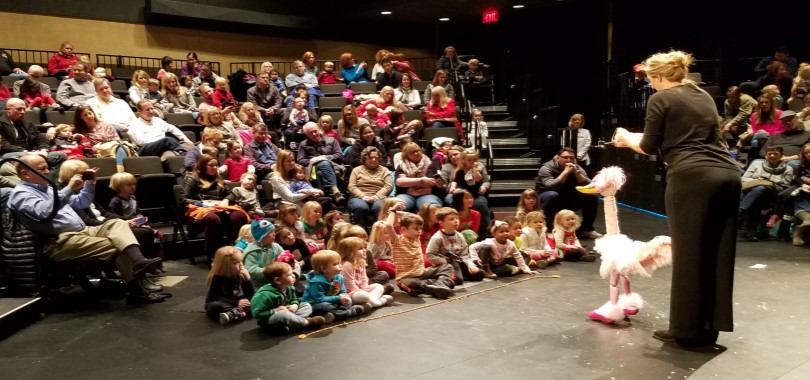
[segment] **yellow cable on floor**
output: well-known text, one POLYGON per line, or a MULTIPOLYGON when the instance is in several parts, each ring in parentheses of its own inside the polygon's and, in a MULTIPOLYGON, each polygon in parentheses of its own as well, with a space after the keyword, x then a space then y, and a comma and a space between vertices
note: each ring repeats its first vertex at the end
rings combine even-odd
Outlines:
POLYGON ((358 319, 337 324, 322 328, 318 330, 305 334, 298 335, 299 340, 306 340, 310 335, 314 335, 319 333, 337 328, 347 326, 352 324, 371 321, 394 316, 442 304, 456 301, 479 294, 491 291, 526 281, 541 278, 560 278, 560 275, 537 275, 505 283, 501 285, 467 294, 464 294, 459 296, 420 306, 410 309, 394 312, 384 315, 374 317, 358 319))

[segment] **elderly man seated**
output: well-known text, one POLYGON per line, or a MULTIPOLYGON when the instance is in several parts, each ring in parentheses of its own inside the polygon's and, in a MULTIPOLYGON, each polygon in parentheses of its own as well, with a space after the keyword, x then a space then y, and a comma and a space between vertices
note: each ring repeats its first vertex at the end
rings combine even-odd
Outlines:
POLYGON ((285 84, 291 95, 294 88, 301 84, 305 85, 307 89, 318 88, 319 86, 317 78, 315 75, 306 72, 306 68, 304 64, 300 59, 293 62, 293 73, 290 73, 285 79, 285 84))
POLYGON ((540 201, 546 217, 551 224, 557 212, 563 209, 576 210, 582 210, 583 217, 581 226, 577 234, 584 238, 598 238, 602 235, 595 231, 593 224, 596 217, 598 202, 597 196, 593 194, 584 194, 577 191, 575 187, 591 183, 584 169, 576 163, 576 153, 572 148, 561 148, 560 153, 551 160, 543 164, 538 173, 536 188, 540 196, 540 201))
MULTIPOLYGON (((51 171, 55 173, 52 179, 56 179, 59 167, 68 157, 62 152, 50 152, 48 143, 45 138, 32 123, 25 124, 24 119, 26 107, 23 99, 13 98, 6 103, 6 114, 0 117, 0 152, 3 158, 18 157, 30 152, 42 156, 46 161, 51 171)), ((10 164, 5 164, 0 170, 0 187, 15 187, 20 181, 10 164)))
MULTIPOLYGON (((46 181, 36 173, 18 164, 16 171, 23 182, 12 190, 8 203, 9 207, 27 227, 44 239, 44 253, 49 260, 57 262, 81 259, 94 259, 114 262, 122 277, 127 283, 128 303, 149 303, 162 301, 166 298, 145 291, 138 281, 146 280, 146 274, 161 268, 161 258, 148 259, 143 256, 139 246, 127 222, 120 219, 109 219, 100 225, 91 227, 86 226, 75 210, 83 209, 89 207, 93 201, 95 190, 95 170, 72 176, 66 187, 58 192, 58 199, 54 199, 52 191, 46 181), (59 203, 58 211, 54 219, 46 223, 38 222, 44 219, 51 213, 55 201, 59 203)), ((45 176, 50 175, 48 165, 42 156, 35 154, 20 156, 21 160, 45 176)))
POLYGON ((154 106, 151 101, 144 99, 137 103, 139 118, 131 122, 128 134, 131 141, 139 147, 138 155, 143 156, 162 156, 167 152, 175 152, 168 154, 183 155, 188 151, 194 148, 193 143, 176 127, 153 115, 154 106), (166 136, 170 133, 173 137, 166 136))
POLYGON ((56 102, 63 107, 69 109, 74 109, 81 105, 85 105, 89 99, 93 98, 96 94, 95 88, 92 81, 92 74, 88 72, 89 67, 86 63, 79 61, 74 64, 73 69, 73 78, 64 80, 59 85, 56 96, 56 102))
POLYGON ((303 141, 299 144, 297 156, 297 163, 307 168, 306 173, 310 173, 313 167, 315 168, 318 185, 319 188, 332 195, 338 204, 344 204, 346 200, 337 187, 337 177, 336 173, 342 173, 344 156, 337 140, 329 136, 324 136, 315 122, 309 122, 304 125, 303 129, 307 139, 303 141))
POLYGON ((87 101, 87 105, 91 107, 99 120, 112 124, 118 131, 127 131, 128 125, 137 119, 137 118, 129 106, 124 100, 114 97, 109 80, 105 78, 98 78, 94 83, 96 94, 97 95, 87 101))

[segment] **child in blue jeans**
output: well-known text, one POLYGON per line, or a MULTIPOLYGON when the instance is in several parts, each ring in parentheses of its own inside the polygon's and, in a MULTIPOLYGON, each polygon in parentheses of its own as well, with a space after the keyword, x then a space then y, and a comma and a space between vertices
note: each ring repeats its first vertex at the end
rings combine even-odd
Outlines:
POLYGON ((299 303, 294 286, 296 277, 291 268, 288 264, 279 262, 271 262, 264 268, 263 275, 267 283, 256 292, 251 301, 251 314, 256 318, 262 332, 269 333, 286 333, 293 329, 316 328, 334 320, 334 315, 328 313, 324 316, 309 317, 312 313, 312 308, 310 304, 305 302, 299 303))
POLYGON ((341 274, 341 257, 337 252, 330 250, 322 250, 315 253, 311 258, 311 265, 314 270, 306 274, 308 284, 303 294, 302 301, 312 304, 312 315, 323 315, 334 314, 336 320, 344 320, 350 317, 361 315, 368 311, 363 306, 353 305, 344 285, 344 280, 341 274))

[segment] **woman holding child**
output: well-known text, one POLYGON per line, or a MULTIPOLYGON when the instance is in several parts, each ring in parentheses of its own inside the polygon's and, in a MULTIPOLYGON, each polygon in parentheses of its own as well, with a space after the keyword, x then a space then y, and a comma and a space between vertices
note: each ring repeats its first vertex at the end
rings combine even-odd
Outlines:
POLYGON ((336 208, 331 198, 324 196, 323 190, 317 189, 308 189, 297 192, 293 192, 290 187, 290 183, 295 181, 295 172, 296 166, 294 153, 285 149, 281 149, 277 152, 275 169, 273 173, 270 177, 270 181, 273 187, 273 195, 279 197, 283 203, 296 205, 300 210, 306 201, 315 200, 321 205, 324 214, 336 208))

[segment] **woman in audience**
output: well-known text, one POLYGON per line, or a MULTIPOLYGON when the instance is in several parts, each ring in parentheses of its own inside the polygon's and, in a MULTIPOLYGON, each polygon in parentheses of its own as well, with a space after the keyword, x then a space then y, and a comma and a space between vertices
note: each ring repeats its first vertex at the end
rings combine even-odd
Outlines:
POLYGON ((235 200, 228 190, 218 170, 219 165, 216 158, 210 155, 201 154, 193 171, 184 177, 183 196, 186 205, 200 207, 191 213, 189 217, 191 228, 202 228, 205 236, 204 250, 209 258, 213 257, 215 250, 233 240, 238 234, 239 229, 249 221, 247 214, 237 206, 229 206, 235 200), (227 206, 234 208, 230 210, 213 210, 213 206, 227 206))
POLYGON ((287 149, 280 149, 277 154, 277 159, 274 171, 270 177, 270 181, 273 187, 273 194, 280 199, 282 203, 296 205, 300 210, 304 203, 313 200, 321 204, 323 214, 336 208, 331 198, 324 196, 323 190, 317 189, 310 189, 306 192, 300 192, 294 193, 290 188, 290 183, 295 181, 295 154, 287 149))
MULTIPOLYGON (((760 89, 768 85, 776 85, 783 100, 787 100, 790 96, 793 83, 791 78, 784 63, 778 61, 774 61, 768 65, 766 74, 761 77, 757 80, 760 89)), ((785 101, 783 106, 787 106, 787 101, 785 101)))
POLYGON ((447 96, 443 87, 437 86, 432 89, 430 101, 426 105, 424 115, 427 127, 451 127, 455 126, 459 132, 460 137, 464 134, 460 123, 456 117, 455 112, 455 101, 447 96))
POLYGON ((305 72, 313 75, 317 77, 319 73, 317 65, 315 63, 315 57, 313 52, 308 51, 303 54, 302 58, 302 62, 304 63, 305 68, 305 72))
POLYGON ((455 98, 455 94, 453 86, 448 81, 448 76, 447 71, 442 70, 438 70, 435 75, 432 83, 428 85, 423 95, 423 102, 426 103, 430 100, 433 88, 438 87, 444 87, 446 93, 449 98, 455 98))
POLYGON ((91 107, 87 106, 79 106, 76 110, 74 117, 74 137, 77 134, 84 136, 89 140, 93 150, 97 157, 115 157, 117 166, 119 171, 123 171, 123 157, 136 156, 134 147, 121 140, 115 128, 112 124, 99 120, 91 107))
POLYGON ((218 151, 223 138, 222 132, 216 129, 209 128, 204 130, 201 136, 201 141, 196 145, 194 149, 189 150, 184 157, 184 169, 189 172, 193 171, 199 157, 203 154, 206 147, 210 148, 214 151, 218 151))
POLYGON ((399 87, 394 90, 394 96, 395 100, 401 103, 409 110, 417 109, 422 107, 422 102, 419 92, 412 87, 413 79, 411 75, 405 72, 402 76, 399 87))
POLYGON ((772 98, 763 95, 758 98, 758 110, 751 115, 750 122, 752 132, 750 140, 750 144, 754 148, 753 152, 758 152, 760 147, 763 147, 769 136, 778 133, 784 132, 784 126, 780 119, 782 111, 774 108, 772 98))
POLYGON ((168 72, 161 78, 162 88, 162 94, 167 101, 174 105, 172 109, 172 113, 191 113, 195 120, 199 118, 199 113, 193 96, 188 88, 181 86, 178 78, 175 74, 168 72))
POLYGON ((48 64, 48 73, 59 78, 63 78, 69 76, 73 65, 78 61, 78 56, 73 54, 73 45, 69 42, 66 41, 61 43, 59 53, 51 57, 50 58, 48 64))
POLYGON ((357 113, 353 105, 350 104, 343 107, 342 112, 342 117, 338 124, 338 131, 340 138, 341 145, 345 147, 352 146, 356 140, 360 137, 360 128, 364 125, 371 125, 365 118, 359 118, 357 113))
POLYGON ((182 75, 186 75, 192 77, 198 76, 201 70, 201 66, 196 53, 194 52, 189 52, 187 55, 187 59, 181 70, 182 75))
POLYGON ((481 164, 478 160, 479 155, 477 151, 471 150, 467 150, 462 153, 459 159, 459 163, 452 177, 452 182, 448 188, 448 193, 453 194, 456 189, 462 189, 468 191, 473 197, 473 203, 472 208, 481 214, 481 220, 480 229, 476 232, 481 239, 485 238, 487 234, 490 221, 490 214, 487 200, 484 196, 488 191, 491 186, 490 177, 485 166, 481 164))
POLYGON ((340 58, 340 62, 342 69, 341 73, 345 83, 348 85, 352 83, 369 82, 368 74, 366 70, 367 66, 366 61, 355 65, 351 53, 343 53, 340 58))
POLYGON ((405 190, 396 196, 396 197, 404 202, 407 210, 413 212, 419 209, 423 204, 431 202, 437 204, 441 204, 441 200, 436 196, 432 194, 433 187, 437 181, 433 178, 426 175, 430 165, 430 160, 416 143, 412 142, 405 145, 402 152, 403 161, 396 172, 396 185, 405 190))
POLYGON ((364 102, 358 107, 356 111, 359 117, 361 115, 366 111, 366 107, 371 104, 375 105, 379 112, 385 114, 389 113, 396 108, 403 110, 408 109, 401 103, 395 99, 395 93, 393 88, 389 86, 385 86, 380 90, 380 94, 371 99, 364 102))
POLYGON ((388 56, 392 61, 392 63, 396 69, 398 71, 403 74, 406 74, 410 76, 412 80, 417 81, 421 80, 418 76, 413 69, 406 56, 402 53, 393 53, 388 56))
POLYGON ((232 141, 242 144, 242 139, 233 124, 224 120, 222 111, 216 108, 214 108, 207 111, 204 117, 204 123, 205 129, 212 129, 220 131, 222 134, 222 140, 219 145, 220 152, 226 151, 228 143, 232 141))
POLYGON ((444 49, 444 56, 440 57, 437 61, 436 65, 436 69, 445 71, 446 73, 450 73, 453 71, 458 71, 465 72, 468 68, 468 64, 464 62, 459 59, 453 46, 449 46, 444 49))
MULTIPOLYGON (((148 84, 150 77, 144 70, 136 70, 133 74, 132 81, 132 85, 129 89, 128 92, 130 104, 134 106, 141 100, 145 97, 144 96, 148 91, 148 84)), ((154 103, 158 101, 153 101, 154 103)))
POLYGON ((375 127, 368 125, 363 125, 360 129, 360 138, 355 140, 347 156, 347 160, 352 167, 358 167, 361 163, 361 152, 362 152, 369 147, 374 147, 379 151, 378 164, 385 165, 387 164, 387 158, 386 151, 382 143, 375 133, 375 127))
POLYGON ((376 81, 378 74, 384 72, 384 70, 380 62, 391 53, 385 49, 379 49, 375 55, 375 64, 373 67, 371 74, 371 80, 376 81))
POLYGON ((156 75, 156 79, 158 80, 162 80, 163 76, 167 73, 171 72, 173 68, 173 62, 174 62, 173 58, 172 58, 168 56, 164 56, 161 60, 161 68, 156 75))
MULTIPOLYGON (((393 186, 391 172, 380 163, 385 155, 373 146, 368 146, 362 150, 358 157, 362 164, 353 169, 350 176, 348 188, 351 197, 348 202, 348 207, 353 217, 353 221, 367 230, 376 220, 370 220, 378 215, 384 199, 392 192, 393 186)), ((365 126, 364 130, 369 130, 370 126, 365 126)))
POLYGON ((259 74, 265 73, 269 75, 271 70, 274 68, 271 62, 267 61, 263 62, 260 68, 260 72, 257 74, 257 78, 259 74))
POLYGON ((793 85, 791 89, 791 97, 786 103, 791 103, 793 99, 798 99, 804 101, 805 97, 810 91, 810 63, 801 63, 799 66, 798 73, 796 77, 793 81, 793 85))

